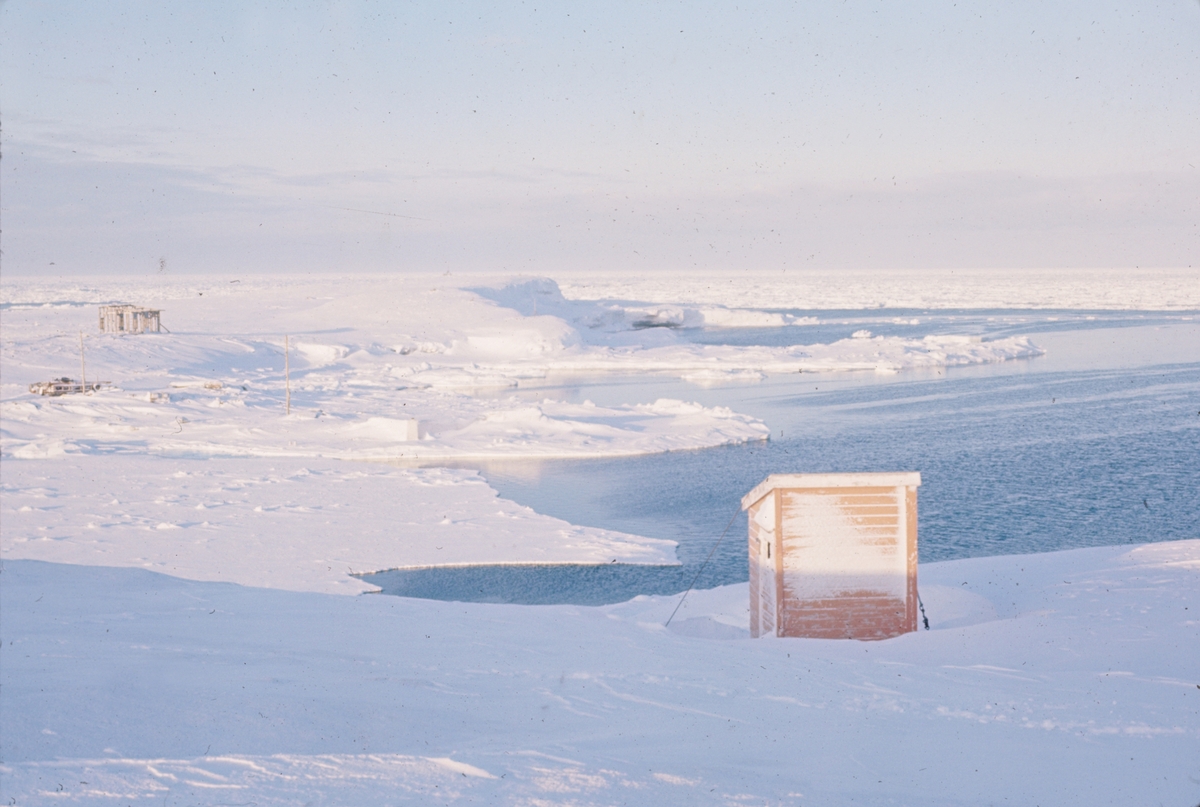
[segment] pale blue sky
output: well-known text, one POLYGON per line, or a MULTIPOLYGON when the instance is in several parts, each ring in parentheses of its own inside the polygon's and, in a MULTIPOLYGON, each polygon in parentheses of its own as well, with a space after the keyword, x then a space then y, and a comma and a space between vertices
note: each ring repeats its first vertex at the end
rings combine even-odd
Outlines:
POLYGON ((982 266, 1187 266, 1200 260, 1200 2, 1100 3, 734 3, 334 3, 277 4, 41 3, 6 0, 0 8, 0 100, 3 116, 3 267, 6 272, 150 272, 165 258, 170 271, 471 269, 553 272, 564 269, 982 266))

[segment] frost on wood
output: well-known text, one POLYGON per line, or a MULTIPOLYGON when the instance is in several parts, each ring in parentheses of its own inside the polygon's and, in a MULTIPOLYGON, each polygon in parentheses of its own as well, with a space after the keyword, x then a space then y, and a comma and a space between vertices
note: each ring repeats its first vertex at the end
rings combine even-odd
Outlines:
POLYGON ((884 639, 917 629, 917 488, 921 481, 918 473, 772 474, 743 498, 743 509, 748 510, 749 534, 751 634, 834 639, 884 639))

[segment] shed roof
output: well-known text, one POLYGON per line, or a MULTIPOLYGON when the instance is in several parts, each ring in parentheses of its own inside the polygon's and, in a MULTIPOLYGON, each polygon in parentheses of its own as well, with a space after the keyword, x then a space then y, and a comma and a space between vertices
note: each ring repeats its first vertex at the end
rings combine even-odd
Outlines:
POLYGON ((761 482, 741 499, 742 510, 747 509, 774 489, 785 488, 789 489, 800 488, 881 487, 920 486, 921 482, 920 472, 868 472, 864 473, 820 473, 798 474, 772 474, 761 482))

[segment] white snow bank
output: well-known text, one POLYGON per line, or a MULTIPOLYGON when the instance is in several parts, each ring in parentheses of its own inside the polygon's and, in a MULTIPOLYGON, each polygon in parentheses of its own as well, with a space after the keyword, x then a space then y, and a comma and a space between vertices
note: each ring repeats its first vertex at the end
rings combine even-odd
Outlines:
MULTIPOLYGON (((464 393, 506 387, 552 374, 671 373, 701 385, 757 380, 766 374, 847 370, 899 371, 906 368, 961 365, 1039 355, 1040 350, 1023 337, 984 342, 963 337, 849 339, 826 345, 751 347, 687 344, 665 326, 712 319, 709 315, 669 306, 646 311, 567 301, 553 281, 544 279, 476 289, 505 304, 498 305, 435 277, 416 276, 403 278, 261 278, 232 283, 222 278, 158 281, 6 281, 1 292, 7 309, 0 327, 5 374, 0 392, 3 414, 0 450, 7 458, 42 458, 74 453, 129 451, 195 456, 274 456, 380 459, 442 459, 511 456, 614 456, 738 443, 766 438, 766 425, 726 410, 679 406, 596 407, 464 393), (95 304, 122 299, 161 307, 170 334, 115 337, 95 334, 95 304), (113 384, 95 395, 37 398, 26 390, 31 382, 77 373, 80 331, 86 332, 87 377, 113 384), (291 417, 283 417, 286 379, 283 335, 290 334, 291 417)), ((763 323, 777 314, 719 309, 718 319, 763 323)))
POLYGON ((647 405, 603 407, 546 400, 536 404, 509 398, 490 399, 421 390, 362 390, 355 393, 301 397, 287 417, 273 392, 234 384, 217 390, 195 389, 186 393, 172 392, 168 400, 148 405, 143 394, 117 388, 90 395, 49 398, 18 397, 4 406, 0 448, 8 459, 29 459, 72 454, 131 452, 184 457, 298 457, 383 460, 416 460, 517 457, 577 457, 618 456, 689 449, 767 439, 768 429, 758 420, 721 408, 666 400, 647 405))
MULTIPOLYGON (((650 306, 626 302, 567 299, 561 291, 558 283, 549 278, 526 278, 494 286, 484 285, 471 287, 477 294, 528 317, 552 315, 576 328, 586 343, 610 344, 614 342, 613 334, 659 328, 740 327, 774 327, 815 323, 816 319, 754 308, 729 308, 723 305, 682 306, 670 303, 671 296, 657 297, 664 303, 650 306)), ((627 296, 619 293, 614 296, 618 301, 627 296)))
POLYGON ((118 455, 4 463, 1 552, 6 560, 22 558, 77 564, 143 568, 186 578, 301 591, 353 594, 376 589, 349 574, 394 568, 483 563, 676 563, 673 542, 569 524, 498 497, 475 471, 439 468, 411 469, 329 462, 277 463, 261 460, 147 458, 118 455))
MULTIPOLYGON (((983 363, 1038 356, 1043 352, 1025 337, 1007 338, 984 343, 977 337, 954 335, 929 336, 922 339, 871 336, 869 331, 855 332, 854 338, 833 343, 779 347, 701 345, 681 341, 670 330, 679 327, 720 326, 724 327, 802 324, 814 321, 776 312, 705 307, 697 309, 667 305, 652 308, 565 299, 555 281, 544 278, 512 282, 497 288, 475 287, 474 292, 525 315, 552 313, 577 328, 579 347, 557 351, 546 350, 520 361, 496 362, 486 372, 512 378, 622 372, 668 373, 705 383, 718 376, 728 378, 749 374, 871 370, 894 372, 903 369, 983 363)), ((416 370, 413 379, 436 386, 444 383, 441 369, 431 366, 429 370, 416 370)))
POLYGON ((4 377, 0 449, 7 458, 43 458, 75 453, 135 452, 191 456, 334 457, 364 459, 414 459, 516 456, 611 456, 694 448, 764 439, 768 429, 756 420, 719 409, 676 411, 661 407, 595 407, 461 394, 460 389, 515 386, 520 378, 545 374, 545 356, 561 354, 578 341, 571 327, 553 317, 526 318, 483 302, 469 292, 429 286, 429 277, 392 281, 372 278, 340 283, 336 280, 186 281, 148 285, 106 280, 100 288, 21 282, 4 284, 4 294, 61 301, 53 308, 11 303, 2 322, 4 377), (115 299, 145 300, 153 291, 172 334, 115 337, 95 335, 94 302, 115 299), (88 376, 114 382, 100 393, 51 399, 31 395, 25 387, 39 379, 79 373, 79 331, 85 331, 88 376), (292 333, 290 365, 292 415, 285 417, 284 338, 292 333))
MULTIPOLYGON (((959 366, 1034 357, 1044 353, 1026 337, 1013 337, 986 342, 959 335, 938 336, 915 339, 896 337, 852 338, 832 343, 783 347, 679 344, 644 348, 600 347, 539 362, 536 369, 543 374, 583 374, 633 372, 667 373, 689 378, 698 373, 716 372, 728 374, 753 373, 780 374, 885 369, 895 371, 918 368, 959 366)), ((500 371, 529 372, 531 365, 508 364, 499 367, 500 371)))
POLYGON ((346 357, 349 352, 349 348, 339 345, 297 342, 293 347, 308 364, 313 367, 331 364, 346 357))
POLYGON ((0 679, 5 723, 4 794, 22 804, 255 804, 332 803, 654 804, 975 805, 990 803, 1076 805, 1194 804, 1200 793, 1200 619, 1200 540, 925 564, 920 581, 933 628, 881 642, 731 638, 745 633, 746 585, 693 593, 669 630, 662 626, 677 598, 644 598, 604 608, 446 603, 382 596, 336 597, 179 580, 142 571, 6 561, 0 593, 6 640, 0 679), (958 588, 990 606, 965 621, 958 588))

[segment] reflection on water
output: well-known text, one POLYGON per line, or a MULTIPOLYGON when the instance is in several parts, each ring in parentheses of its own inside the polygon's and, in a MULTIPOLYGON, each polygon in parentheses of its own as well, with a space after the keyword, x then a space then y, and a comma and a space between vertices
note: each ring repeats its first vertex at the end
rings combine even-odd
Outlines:
POLYGON ((554 604, 603 605, 628 601, 639 594, 672 595, 684 591, 694 576, 680 566, 616 564, 532 564, 528 565, 489 565, 392 570, 356 576, 373 585, 379 586, 383 594, 450 601, 546 605, 554 604))

